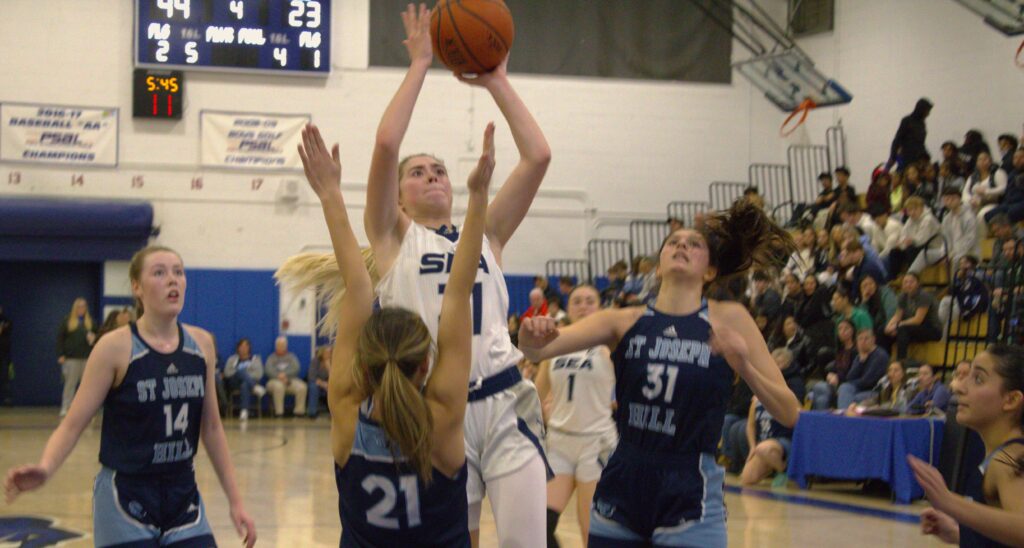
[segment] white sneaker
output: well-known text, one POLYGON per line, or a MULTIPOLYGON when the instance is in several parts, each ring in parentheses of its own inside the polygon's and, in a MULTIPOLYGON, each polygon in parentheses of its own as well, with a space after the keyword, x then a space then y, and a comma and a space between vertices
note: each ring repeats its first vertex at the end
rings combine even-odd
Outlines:
POLYGON ((242 421, 247 421, 249 417, 249 413, 247 409, 244 409, 240 411, 239 420, 242 421))
POLYGON ((266 393, 266 389, 264 386, 260 385, 255 385, 253 388, 253 393, 259 397, 263 397, 266 393))

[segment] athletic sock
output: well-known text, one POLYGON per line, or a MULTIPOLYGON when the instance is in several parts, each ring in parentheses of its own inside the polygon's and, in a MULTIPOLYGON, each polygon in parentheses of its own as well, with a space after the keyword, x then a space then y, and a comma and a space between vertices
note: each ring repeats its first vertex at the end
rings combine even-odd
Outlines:
POLYGON ((559 548, 559 544, 555 536, 555 531, 561 514, 549 508, 547 510, 547 548, 559 548))

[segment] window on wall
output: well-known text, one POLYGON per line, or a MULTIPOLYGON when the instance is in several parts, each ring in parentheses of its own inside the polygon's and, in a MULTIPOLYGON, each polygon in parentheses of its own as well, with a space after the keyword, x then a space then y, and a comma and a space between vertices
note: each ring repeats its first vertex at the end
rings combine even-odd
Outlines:
MULTIPOLYGON (((731 83, 731 33, 713 21, 697 6, 686 0, 505 0, 514 17, 516 35, 512 49, 509 70, 514 72, 557 75, 718 83, 731 83)), ((372 0, 370 12, 370 65, 381 67, 408 67, 408 57, 402 42, 405 36, 399 15, 409 0, 372 0)), ((698 0, 707 4, 718 0, 698 0)), ((731 21, 722 21, 724 25, 731 26, 731 21)))
POLYGON ((832 31, 834 22, 834 0, 789 0, 789 7, 790 27, 794 37, 802 37, 832 31))

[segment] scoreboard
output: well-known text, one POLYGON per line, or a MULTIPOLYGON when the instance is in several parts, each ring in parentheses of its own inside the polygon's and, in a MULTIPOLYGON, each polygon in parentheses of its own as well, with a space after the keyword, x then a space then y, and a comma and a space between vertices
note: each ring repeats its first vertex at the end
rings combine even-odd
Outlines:
POLYGON ((182 70, 253 71, 298 75, 327 76, 330 70, 331 0, 135 0, 135 65, 139 67, 182 70))

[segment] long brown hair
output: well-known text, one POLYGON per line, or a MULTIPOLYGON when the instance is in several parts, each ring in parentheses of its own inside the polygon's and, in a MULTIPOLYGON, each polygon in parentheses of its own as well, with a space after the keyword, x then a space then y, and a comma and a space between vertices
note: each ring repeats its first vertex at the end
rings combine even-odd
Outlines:
POLYGON ((706 218, 704 226, 700 231, 707 241, 710 265, 716 268, 717 273, 715 283, 721 284, 731 277, 743 274, 754 267, 763 268, 781 267, 796 249, 796 245, 791 235, 776 224, 762 210, 746 200, 736 200, 729 210, 713 213, 706 218))
MULTIPOLYGON (((129 270, 129 280, 141 284, 141 279, 142 269, 145 259, 150 255, 159 252, 170 252, 182 259, 179 253, 169 247, 157 245, 149 245, 135 253, 130 261, 129 270)), ((144 308, 141 299, 133 296, 134 303, 136 310, 136 318, 141 317, 144 313, 144 308)))
POLYGON ((375 312, 366 322, 358 340, 354 371, 356 381, 365 393, 374 394, 374 404, 380 407, 381 422, 388 439, 394 442, 411 467, 425 483, 429 483, 432 476, 431 460, 433 421, 429 408, 418 387, 410 379, 433 358, 433 346, 430 332, 418 314, 405 309, 388 307, 375 312))

